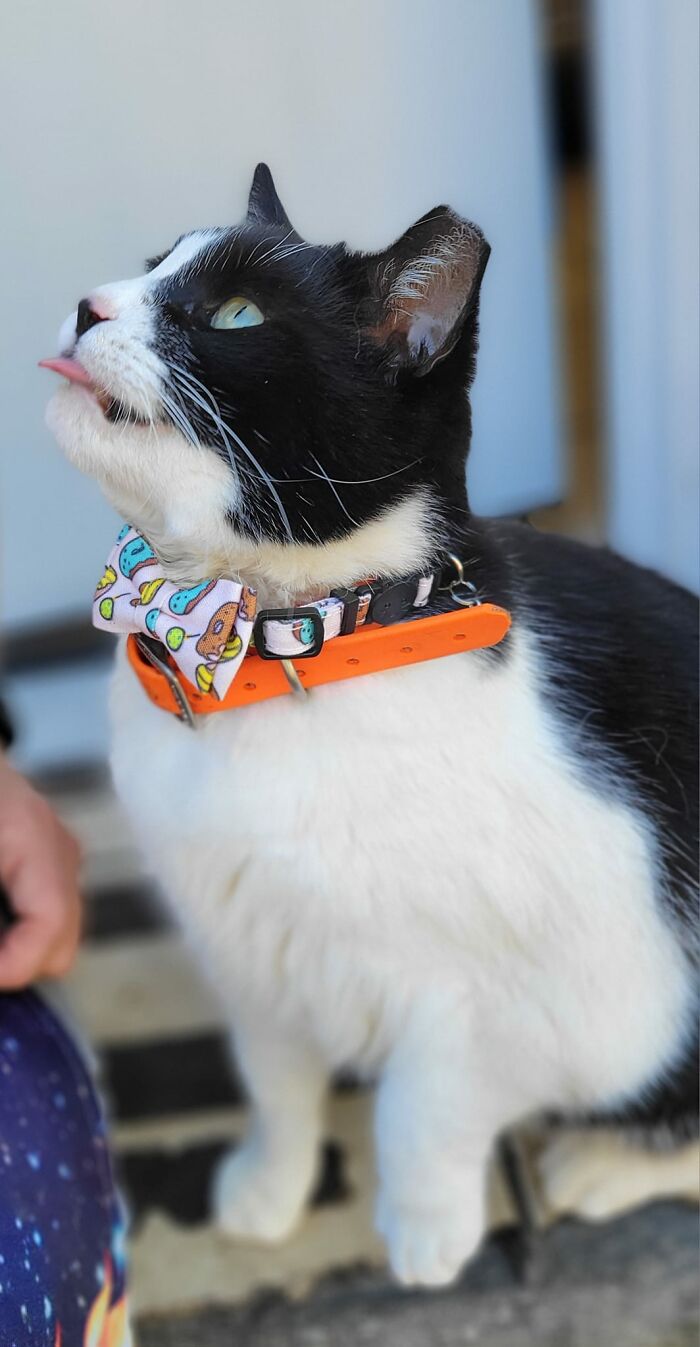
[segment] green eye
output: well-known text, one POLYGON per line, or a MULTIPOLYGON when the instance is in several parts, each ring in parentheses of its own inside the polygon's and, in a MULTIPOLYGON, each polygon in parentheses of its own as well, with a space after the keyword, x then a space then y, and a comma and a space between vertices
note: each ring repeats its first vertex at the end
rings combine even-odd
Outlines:
POLYGON ((211 319, 211 327, 215 329, 239 329, 261 325, 265 320, 261 310, 251 301, 241 296, 237 296, 223 304, 213 315, 211 319))

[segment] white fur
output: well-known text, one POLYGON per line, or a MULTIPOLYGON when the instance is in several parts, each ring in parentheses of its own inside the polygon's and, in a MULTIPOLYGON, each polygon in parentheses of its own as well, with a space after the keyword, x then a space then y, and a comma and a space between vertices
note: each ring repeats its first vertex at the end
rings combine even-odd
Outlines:
MULTIPOLYGON (((98 387, 126 404, 147 420, 152 420, 161 412, 163 391, 166 385, 166 370, 163 362, 152 348, 153 312, 150 300, 152 293, 160 281, 179 272, 184 276, 197 265, 198 258, 204 259, 208 250, 221 234, 219 230, 195 231, 184 237, 155 269, 136 278, 97 287, 88 298, 94 301, 98 309, 110 314, 110 320, 91 327, 80 339, 80 360, 98 387)), ((59 352, 71 355, 76 349, 76 312, 66 319, 59 332, 59 352)), ((73 393, 84 401, 91 396, 85 390, 73 387, 73 393)))
MULTIPOLYGON (((514 1120, 544 1107, 577 1108, 620 1102, 660 1075, 684 1045, 691 990, 680 952, 654 901, 655 847, 641 814, 597 795, 582 779, 539 687, 537 648, 524 625, 515 627, 509 659, 495 663, 475 652, 317 689, 305 699, 289 696, 201 721, 195 733, 151 705, 121 655, 113 687, 114 774, 144 848, 228 1007, 254 1111, 250 1140, 221 1170, 215 1198, 222 1227, 235 1235, 278 1240, 297 1222, 314 1178, 325 1082, 331 1070, 345 1066, 379 1078, 376 1132, 379 1178, 377 1220, 396 1273, 404 1281, 435 1285, 452 1279, 482 1238, 485 1168, 496 1133, 514 1120)), ((174 432, 114 429, 80 388, 57 394, 49 416, 60 442, 80 467, 95 474, 123 515, 146 532, 175 577, 188 579, 220 570, 260 582, 266 603, 356 580, 368 572, 395 573, 420 568, 429 549, 429 499, 419 493, 347 540, 324 547, 252 546, 223 521, 237 484, 215 455, 193 448, 174 432)))
POLYGON ((618 1131, 594 1130, 565 1132, 546 1148, 538 1162, 541 1183, 550 1211, 557 1214, 574 1213, 592 1222, 608 1220, 634 1207, 659 1198, 676 1198, 697 1203, 700 1193, 699 1142, 693 1141, 670 1151, 651 1150, 632 1143, 618 1131))
POLYGON ((299 543, 283 545, 269 541, 255 543, 235 533, 225 515, 238 506, 240 488, 227 464, 212 452, 193 446, 174 430, 119 426, 108 423, 94 398, 80 386, 66 384, 51 397, 46 421, 66 455, 83 471, 97 477, 113 504, 126 520, 137 522, 164 562, 166 571, 174 578, 192 580, 219 574, 238 574, 256 586, 262 602, 282 604, 299 595, 308 597, 371 575, 400 576, 423 567, 431 553, 432 532, 429 494, 417 490, 378 519, 367 523, 346 538, 320 545, 299 543))
POLYGON ((222 1225, 233 1233, 277 1239, 293 1228, 312 1181, 324 1079, 330 1069, 346 1065, 380 1078, 377 1110, 378 1218, 396 1273, 406 1282, 439 1283, 453 1278, 482 1235, 484 1170, 495 1135, 505 1125, 542 1107, 577 1108, 622 1101, 652 1079, 679 1051, 689 1011, 689 989, 681 956, 652 898, 654 855, 638 816, 595 797, 578 779, 536 690, 536 655, 524 632, 516 632, 511 660, 495 668, 474 653, 317 690, 303 703, 291 697, 212 719, 193 733, 152 707, 122 660, 113 686, 114 770, 118 787, 151 858, 229 1008, 256 1112, 250 1145, 224 1167, 217 1197, 222 1225))

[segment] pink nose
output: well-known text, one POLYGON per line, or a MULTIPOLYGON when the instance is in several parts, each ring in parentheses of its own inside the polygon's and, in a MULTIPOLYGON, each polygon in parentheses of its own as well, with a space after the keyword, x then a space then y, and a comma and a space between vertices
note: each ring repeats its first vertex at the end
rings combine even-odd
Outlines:
POLYGON ((100 296, 94 296, 80 300, 78 305, 76 327, 78 339, 92 327, 99 323, 112 319, 115 315, 106 301, 100 296))
POLYGON ((88 302, 92 311, 96 314, 101 321, 110 320, 117 317, 117 311, 115 306, 105 295, 99 294, 94 294, 88 297, 88 302))

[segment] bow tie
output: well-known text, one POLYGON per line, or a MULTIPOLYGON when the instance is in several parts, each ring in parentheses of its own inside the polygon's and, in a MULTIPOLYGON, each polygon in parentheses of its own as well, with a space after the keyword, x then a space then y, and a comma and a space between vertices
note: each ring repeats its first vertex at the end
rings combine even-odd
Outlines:
POLYGON ((226 578, 206 579, 186 588, 166 579, 156 555, 145 538, 128 524, 121 529, 96 590, 93 603, 93 624, 102 630, 153 637, 161 642, 185 677, 200 691, 217 700, 225 696, 246 654, 253 630, 256 610, 256 593, 250 587, 226 578))

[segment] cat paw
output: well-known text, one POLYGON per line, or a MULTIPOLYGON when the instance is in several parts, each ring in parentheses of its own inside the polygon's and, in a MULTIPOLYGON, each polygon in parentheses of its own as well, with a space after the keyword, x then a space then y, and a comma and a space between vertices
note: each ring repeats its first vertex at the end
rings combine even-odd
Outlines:
POLYGON ((629 1149, 620 1135, 610 1131, 571 1131, 558 1136, 545 1149, 537 1162, 540 1182, 548 1206, 556 1214, 574 1214, 592 1222, 602 1222, 637 1205, 648 1197, 650 1173, 654 1158, 629 1149))
POLYGON ((214 1214, 219 1230, 229 1237, 246 1241, 268 1244, 282 1243, 291 1235, 301 1219, 305 1207, 306 1187, 301 1191, 296 1166, 285 1175, 280 1168, 267 1164, 256 1148, 245 1144, 224 1157, 215 1174, 212 1194, 214 1214))
POLYGON ((402 1203, 392 1203, 380 1197, 376 1217, 376 1227, 386 1243, 391 1269, 400 1283, 406 1286, 443 1287, 455 1281, 465 1264, 480 1245, 485 1230, 480 1202, 477 1209, 423 1209, 402 1203))

